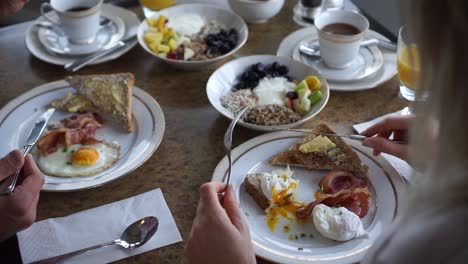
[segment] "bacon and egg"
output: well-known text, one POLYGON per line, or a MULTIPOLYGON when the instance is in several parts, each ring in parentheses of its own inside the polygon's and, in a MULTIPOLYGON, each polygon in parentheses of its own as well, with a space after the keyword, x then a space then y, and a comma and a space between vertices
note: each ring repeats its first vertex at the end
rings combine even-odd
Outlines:
POLYGON ((102 127, 102 122, 99 116, 95 114, 88 113, 86 114, 79 114, 63 120, 59 123, 54 124, 54 127, 39 139, 37 146, 39 151, 38 156, 37 163, 40 169, 47 175, 63 177, 74 177, 91 176, 112 166, 119 159, 120 146, 115 142, 110 142, 98 140, 94 138, 96 129, 102 127))

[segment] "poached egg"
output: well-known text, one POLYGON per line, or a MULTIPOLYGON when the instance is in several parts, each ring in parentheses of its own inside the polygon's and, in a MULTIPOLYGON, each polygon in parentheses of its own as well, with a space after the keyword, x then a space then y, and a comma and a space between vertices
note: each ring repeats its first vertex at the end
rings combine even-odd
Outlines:
POLYGON ((350 211, 346 207, 333 208, 323 204, 319 204, 314 207, 312 214, 313 216, 313 222, 315 226, 319 233, 328 238, 339 241, 347 241, 356 238, 369 235, 364 229, 361 221, 358 215, 350 211))

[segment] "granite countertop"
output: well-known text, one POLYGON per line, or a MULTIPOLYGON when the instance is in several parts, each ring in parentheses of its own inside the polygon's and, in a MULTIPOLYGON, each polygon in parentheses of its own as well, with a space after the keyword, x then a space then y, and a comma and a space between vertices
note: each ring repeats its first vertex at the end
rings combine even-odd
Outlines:
MULTIPOLYGON (((185 241, 188 237, 196 210, 199 185, 210 180, 213 170, 224 155, 222 143, 224 132, 230 122, 220 114, 210 105, 205 93, 206 83, 216 66, 200 72, 185 72, 173 69, 158 62, 137 45, 129 52, 117 60, 83 69, 78 74, 117 73, 131 71, 136 77, 136 85, 152 95, 160 104, 164 112, 166 120, 166 131, 163 141, 153 156, 139 168, 123 177, 97 188, 81 191, 62 193, 41 193, 37 220, 63 216, 123 199, 157 188, 161 188, 185 241)), ((20 94, 44 83, 62 79, 69 74, 61 67, 48 64, 33 57, 26 48, 24 42, 24 32, 28 25, 21 24, 1 30, 0 46, 2 51, 0 79, 0 108, 20 94)), ((303 126, 312 127, 319 122, 326 122, 339 133, 352 133, 352 124, 365 121, 402 108, 408 104, 398 97, 398 80, 394 78, 374 89, 365 91, 344 93, 332 92, 329 102, 322 112, 303 126)), ((281 39, 299 28, 291 19, 294 1, 288 1, 280 14, 267 23, 249 25, 249 38, 245 46, 230 59, 253 54, 275 54, 281 39)), ((118 263, 177 263, 181 258, 185 244, 179 243, 120 261, 118 263)), ((244 128, 238 128, 235 133, 234 146, 261 134, 244 128)))

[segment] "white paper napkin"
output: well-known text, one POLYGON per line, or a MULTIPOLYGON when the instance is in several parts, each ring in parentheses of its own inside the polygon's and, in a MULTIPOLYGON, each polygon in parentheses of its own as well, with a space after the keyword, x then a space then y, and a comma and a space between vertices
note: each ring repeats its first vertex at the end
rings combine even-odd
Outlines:
POLYGON ((171 244, 182 241, 180 233, 160 189, 156 189, 133 197, 84 211, 64 217, 44 220, 36 223, 18 234, 19 245, 23 263, 28 263, 50 257, 59 255, 117 239, 128 225, 146 216, 156 216, 159 220, 159 227, 156 233, 146 244, 139 248, 131 250, 125 249, 115 245, 95 250, 70 259, 63 263, 106 263, 122 259, 171 244))
MULTIPOLYGON (((411 166, 405 161, 394 156, 383 153, 383 157, 387 159, 392 166, 397 170, 399 174, 405 178, 406 180, 410 181, 412 170, 411 166)), ((382 116, 374 119, 367 122, 362 123, 353 125, 353 128, 359 133, 360 133, 369 127, 377 123, 390 116, 399 115, 406 115, 408 114, 408 110, 409 109, 406 108, 402 109, 402 110, 382 116)))

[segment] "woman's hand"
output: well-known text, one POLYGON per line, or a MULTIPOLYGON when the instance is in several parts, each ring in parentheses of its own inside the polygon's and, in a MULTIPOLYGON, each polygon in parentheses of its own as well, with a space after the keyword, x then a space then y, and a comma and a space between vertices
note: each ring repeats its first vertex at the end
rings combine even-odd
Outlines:
POLYGON ((404 160, 408 161, 409 151, 409 147, 405 144, 397 144, 388 139, 393 132, 393 140, 403 141, 407 140, 408 133, 408 129, 414 119, 414 116, 398 116, 396 117, 389 117, 382 121, 370 127, 361 133, 361 135, 372 137, 363 141, 363 145, 374 149, 374 155, 379 155, 381 152, 390 154, 398 157, 404 160))
POLYGON ((234 263, 232 264, 242 263, 247 264, 256 262, 252 244, 248 225, 236 199, 232 185, 227 187, 224 183, 218 182, 211 182, 205 184, 200 187, 200 199, 197 210, 197 214, 193 223, 191 233, 188 239, 185 252, 187 260, 191 263, 201 263, 205 264, 214 263, 234 263), (226 189, 223 204, 221 204, 219 196, 226 189))
POLYGON ((6 195, 0 197, 0 242, 10 237, 33 224, 36 218, 36 209, 39 198, 40 191, 44 182, 44 176, 38 168, 30 155, 27 155, 25 159, 18 150, 14 150, 0 160, 0 181, 12 175, 18 170, 22 169, 17 185, 13 193, 6 195))

